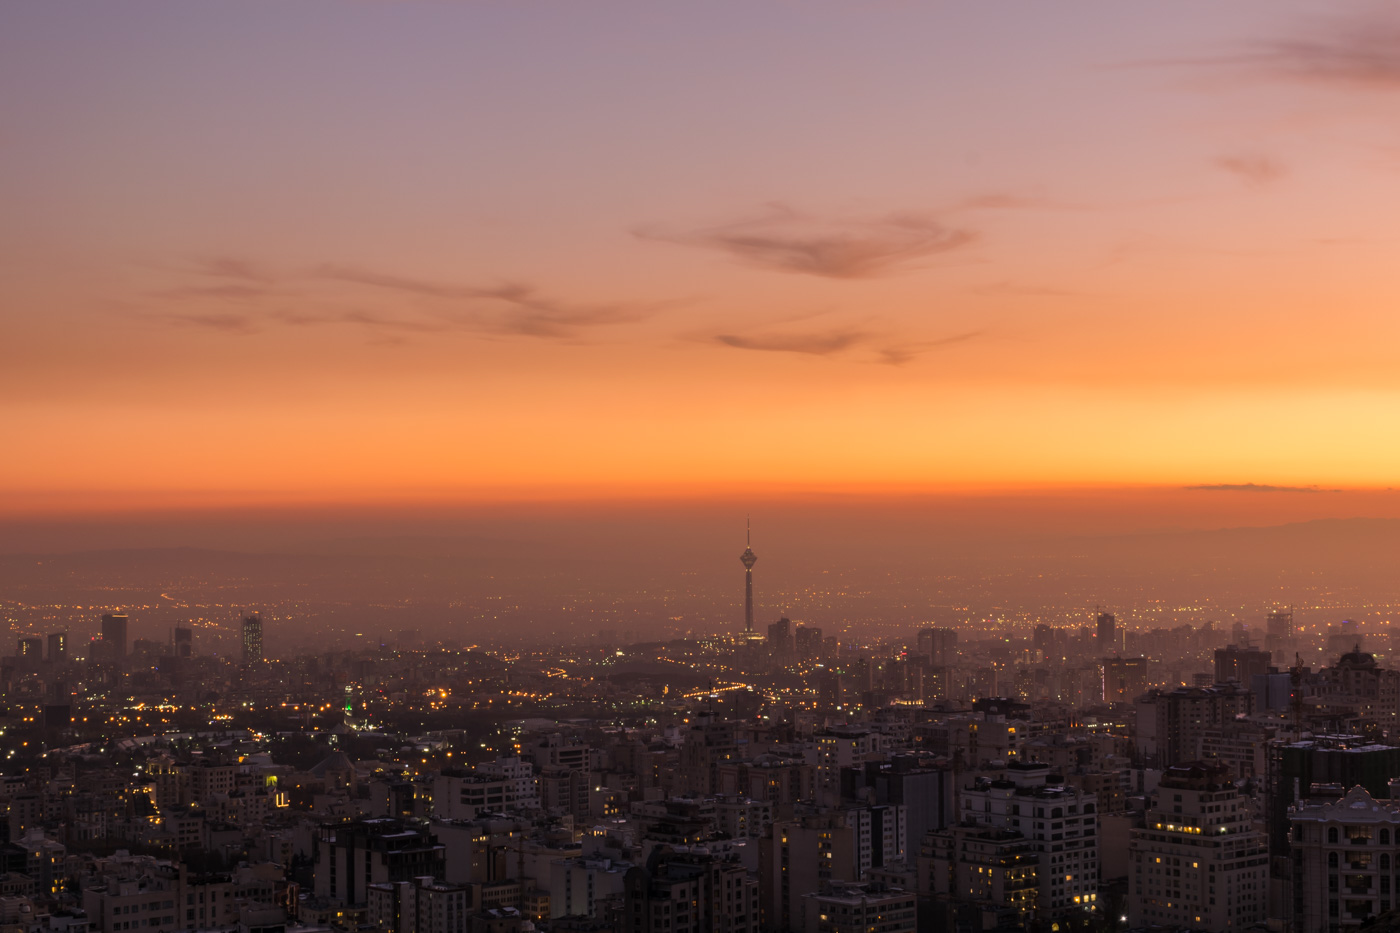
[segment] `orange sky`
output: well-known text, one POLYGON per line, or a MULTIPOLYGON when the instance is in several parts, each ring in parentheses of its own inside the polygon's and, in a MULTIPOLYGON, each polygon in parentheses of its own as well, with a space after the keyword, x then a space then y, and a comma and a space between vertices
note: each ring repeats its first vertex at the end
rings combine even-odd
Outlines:
MULTIPOLYGON (((156 506, 708 497, 934 493, 1036 489, 1169 489, 1212 484, 1385 489, 1400 467, 1400 296, 1392 229, 1400 210, 1400 20, 1385 5, 1263 2, 1142 8, 1104 2, 943 5, 718 2, 681 10, 640 4, 244 3, 202 8, 134 0, 118 9, 60 2, 0 6, 0 83, 23 91, 0 100, 0 392, 0 513, 33 515, 156 506)), ((1231 514, 1391 513, 1388 495, 1296 500, 1245 494, 1231 514)))

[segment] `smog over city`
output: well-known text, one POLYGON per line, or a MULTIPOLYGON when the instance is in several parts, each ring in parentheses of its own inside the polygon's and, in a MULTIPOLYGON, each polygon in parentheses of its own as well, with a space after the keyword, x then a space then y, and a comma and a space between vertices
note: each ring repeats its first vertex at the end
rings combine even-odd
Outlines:
POLYGON ((718 0, 689 4, 476 0, 0 1, 0 849, 0 933, 1389 933, 1400 927, 1400 243, 1400 8, 1376 1, 1246 0, 1229 4, 718 0))

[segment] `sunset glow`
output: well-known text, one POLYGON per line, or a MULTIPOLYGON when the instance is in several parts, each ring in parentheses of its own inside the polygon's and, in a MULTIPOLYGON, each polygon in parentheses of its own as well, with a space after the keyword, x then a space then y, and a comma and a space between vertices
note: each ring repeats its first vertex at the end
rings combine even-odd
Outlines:
POLYGON ((0 101, 0 423, 14 444, 0 467, 0 511, 15 516, 119 509, 562 499, 608 501, 842 494, 878 497, 1144 489, 1170 513, 1182 486, 1342 488, 1361 506, 1321 511, 1385 515, 1400 462, 1400 282, 1393 257, 1399 196, 1400 23, 1386 6, 1259 2, 1227 5, 706 3, 697 5, 326 2, 132 3, 7 3, 0 14, 0 83, 17 90, 0 101))

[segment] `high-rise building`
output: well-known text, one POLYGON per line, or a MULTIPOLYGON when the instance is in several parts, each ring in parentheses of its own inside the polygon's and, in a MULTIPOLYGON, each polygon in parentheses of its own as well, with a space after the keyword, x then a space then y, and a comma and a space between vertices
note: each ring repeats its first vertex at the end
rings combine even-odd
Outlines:
POLYGON ((1271 660, 1271 653, 1263 649, 1244 647, 1234 644, 1214 650, 1215 683, 1224 683, 1233 681, 1252 686, 1254 676, 1268 674, 1271 660))
POLYGON ((794 631, 795 650, 798 657, 809 660, 821 657, 822 653, 822 630, 816 627, 806 626, 799 624, 794 631))
POLYGON ((48 660, 54 664, 66 662, 68 658, 67 649, 67 632, 56 632, 48 634, 48 660))
POLYGON ((1099 871, 1098 819, 1096 795, 1062 783, 1063 779, 1051 775, 1048 764, 1011 762, 1005 770, 1005 777, 994 780, 980 778, 959 794, 961 815, 967 820, 1016 831, 1040 854, 1041 865, 1052 869, 1038 875, 1037 909, 1041 918, 1064 917, 1098 909, 1097 898, 1099 871))
POLYGON ((1293 929, 1301 931, 1352 931, 1360 929, 1365 921, 1391 911, 1400 896, 1392 873, 1400 869, 1400 812, 1391 801, 1375 799, 1363 786, 1354 786, 1340 799, 1325 803, 1299 806, 1289 813, 1293 872, 1293 929))
POLYGON ((176 626, 173 631, 174 657, 179 658, 187 658, 192 656, 193 632, 192 628, 183 626, 176 626))
POLYGON ((828 807, 800 812, 792 819, 772 822, 768 836, 760 840, 760 892, 766 928, 793 933, 811 929, 817 918, 805 914, 814 905, 803 897, 833 881, 863 881, 869 870, 904 858, 902 832, 905 826, 903 807, 880 807, 828 807))
POLYGON ((1133 658, 1112 657, 1103 659, 1103 702, 1108 703, 1131 703, 1147 690, 1148 659, 1143 657, 1133 658))
POLYGON ((1274 610, 1268 614, 1266 622, 1266 637, 1275 638, 1286 641, 1292 639, 1294 635, 1294 620, 1292 608, 1285 610, 1274 610))
POLYGON ((42 659, 43 639, 36 636, 25 636, 19 638, 17 644, 17 656, 28 664, 36 664, 42 659))
POLYGON ((258 663, 264 659, 263 630, 262 622, 259 614, 256 613, 243 619, 242 626, 242 649, 243 663, 246 665, 258 663))
POLYGON ((938 667, 954 664, 957 650, 958 632, 953 629, 930 627, 921 630, 918 634, 918 653, 927 660, 930 665, 938 667))
POLYGON ((1239 684, 1227 683, 1208 687, 1180 687, 1168 692, 1156 689, 1136 699, 1136 740, 1139 755, 1151 766, 1164 768, 1202 758, 1201 742, 1205 734, 1235 720, 1237 716, 1253 714, 1256 696, 1250 688, 1239 684))
MULTIPOLYGON (((1251 928, 1265 920, 1268 888, 1268 846, 1265 834, 1255 829, 1252 802, 1240 794, 1225 766, 1216 763, 1194 762, 1165 770, 1146 815, 1144 828, 1130 830, 1129 854, 1130 870, 1129 925, 1134 928, 1169 928, 1225 931, 1251 928)), ((1323 929, 1315 925, 1298 929, 1323 929)))
POLYGON ((745 570, 745 634, 752 636, 754 632, 753 580, 752 570, 757 558, 751 547, 751 529, 746 525, 746 547, 740 558, 745 570))
POLYGON ((102 652, 106 659, 114 661, 123 661, 127 655, 128 624, 129 620, 127 614, 104 614, 102 618, 102 652))
MULTIPOLYGON (((937 917, 942 920, 933 929, 955 929, 953 918, 961 906, 969 905, 980 914, 991 914, 995 927, 985 923, 971 929, 1026 929, 1026 917, 1039 914, 1041 852, 1039 848, 1021 831, 981 823, 962 822, 927 834, 923 842, 918 871, 926 888, 922 892, 933 897, 937 917)), ((1046 873, 1059 866, 1046 866, 1046 873)))
POLYGON ((630 868, 624 877, 625 894, 621 930, 627 933, 705 933, 709 931, 727 931, 731 933, 758 933, 760 927, 759 884, 737 860, 702 851, 676 851, 664 845, 653 849, 645 867, 630 868))
POLYGON ((410 881, 422 877, 444 878, 445 848, 427 831, 394 819, 379 818, 323 826, 314 842, 316 864, 314 872, 314 891, 316 896, 349 904, 366 903, 369 885, 410 881))
POLYGON ((1105 652, 1118 650, 1116 618, 1112 613, 1100 612, 1097 617, 1097 627, 1096 631, 1099 650, 1105 652))
POLYGON ((784 617, 768 626, 767 635, 767 645, 770 653, 776 656, 786 656, 792 653, 794 640, 791 620, 784 617))

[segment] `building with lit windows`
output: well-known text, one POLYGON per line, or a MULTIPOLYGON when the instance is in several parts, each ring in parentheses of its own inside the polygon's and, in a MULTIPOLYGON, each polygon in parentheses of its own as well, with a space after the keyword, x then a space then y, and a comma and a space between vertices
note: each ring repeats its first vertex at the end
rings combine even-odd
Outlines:
POLYGON ((1294 930, 1339 932, 1358 929, 1366 919, 1395 908, 1400 884, 1400 809, 1391 801, 1377 800, 1361 786, 1355 786, 1342 798, 1332 802, 1294 807, 1290 812, 1294 930))
POLYGON ((1226 766, 1213 762, 1195 762, 1170 768, 1164 773, 1145 818, 1145 827, 1130 831, 1129 922, 1132 927, 1202 928, 1217 931, 1240 930, 1263 922, 1266 916, 1268 884, 1268 847, 1266 835, 1254 829, 1254 804, 1239 793, 1226 766))
POLYGON ((260 615, 255 614, 243 619, 242 626, 242 658, 245 665, 260 663, 264 658, 263 633, 263 627, 260 615))
POLYGON ((1038 911, 1040 854, 1034 844, 1018 831, 970 821, 927 834, 918 864, 920 892, 946 907, 965 903, 993 913, 1007 912, 1016 916, 1034 916, 1038 911))
POLYGON ((980 778, 959 793, 959 815, 962 822, 972 822, 1018 831, 1040 856, 1037 901, 1040 918, 1064 917, 1083 910, 1096 910, 1099 875, 1098 813, 1096 795, 1065 784, 1062 776, 1051 773, 1047 764, 1014 762, 1006 766, 1005 777, 993 780, 980 778))
POLYGON ((835 884, 804 896, 809 905, 805 912, 807 921, 804 933, 916 933, 916 898, 914 894, 880 884, 835 884))

